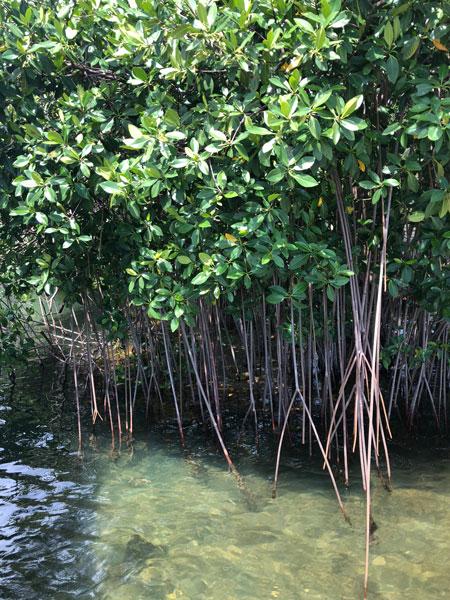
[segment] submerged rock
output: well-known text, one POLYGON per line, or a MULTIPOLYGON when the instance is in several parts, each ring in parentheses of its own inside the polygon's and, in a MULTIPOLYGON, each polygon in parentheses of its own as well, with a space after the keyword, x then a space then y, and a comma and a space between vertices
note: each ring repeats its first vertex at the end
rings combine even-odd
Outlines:
POLYGON ((142 536, 138 534, 134 534, 129 540, 126 545, 125 556, 127 560, 143 560, 166 554, 167 550, 165 547, 153 544, 147 540, 142 536))

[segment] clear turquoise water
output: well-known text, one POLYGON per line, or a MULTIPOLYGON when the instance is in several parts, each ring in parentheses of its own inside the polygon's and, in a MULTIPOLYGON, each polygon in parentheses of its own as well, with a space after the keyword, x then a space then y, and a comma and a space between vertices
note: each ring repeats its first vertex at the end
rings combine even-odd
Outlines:
MULTIPOLYGON (((233 449, 237 465, 244 477, 249 494, 243 493, 227 470, 214 445, 193 429, 187 432, 188 450, 180 450, 176 431, 163 429, 139 434, 133 447, 111 454, 107 434, 86 438, 83 460, 76 456, 72 414, 61 406, 58 386, 52 388, 48 380, 40 388, 35 379, 19 381, 13 393, 5 384, 0 399, 0 592, 1 600, 86 598, 121 600, 149 599, 234 600, 292 599, 353 600, 362 597, 364 503, 356 479, 350 491, 342 491, 353 526, 343 521, 326 474, 299 449, 287 450, 283 457, 279 494, 276 500, 271 499, 274 452, 257 453, 251 439, 233 449)), ((374 516, 378 526, 371 550, 370 598, 386 599, 430 600, 449 597, 450 450, 444 448, 408 449, 399 447, 392 450, 395 478, 391 494, 374 478, 374 516)))

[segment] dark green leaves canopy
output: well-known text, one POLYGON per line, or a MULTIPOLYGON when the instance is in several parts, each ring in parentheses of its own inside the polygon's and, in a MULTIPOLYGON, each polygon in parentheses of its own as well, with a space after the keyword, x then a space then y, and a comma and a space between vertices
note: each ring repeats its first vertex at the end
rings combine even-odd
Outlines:
POLYGON ((336 216, 335 185, 337 176, 344 188, 347 216, 353 228, 355 269, 360 270, 370 250, 376 252, 381 237, 380 204, 393 194, 387 269, 391 296, 405 295, 432 311, 450 316, 449 273, 448 268, 450 195, 446 175, 449 156, 449 4, 440 1, 390 0, 380 3, 360 1, 233 0, 220 2, 212 0, 83 0, 75 2, 5 2, 0 9, 0 191, 3 279, 5 288, 24 291, 31 285, 51 294, 57 287, 69 303, 86 290, 101 291, 112 311, 130 299, 134 304, 147 306, 151 316, 170 318, 175 329, 180 318, 190 312, 199 296, 233 302, 241 288, 265 291, 268 303, 279 303, 290 297, 301 303, 308 283, 334 299, 334 290, 346 284, 352 275, 346 263, 336 216))

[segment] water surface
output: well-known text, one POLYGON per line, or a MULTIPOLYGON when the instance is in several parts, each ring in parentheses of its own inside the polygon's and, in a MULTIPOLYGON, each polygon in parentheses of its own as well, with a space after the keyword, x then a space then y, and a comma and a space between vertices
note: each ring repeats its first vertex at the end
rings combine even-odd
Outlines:
MULTIPOLYGON (((4 383, 0 398, 0 596, 1 600, 87 598, 119 600, 151 599, 228 600, 298 599, 349 600, 360 598, 363 569, 364 503, 357 481, 343 495, 353 526, 346 524, 340 514, 327 476, 303 449, 287 449, 283 456, 279 493, 275 501, 270 497, 274 459, 272 449, 258 453, 251 437, 232 450, 248 491, 243 493, 213 445, 194 426, 187 430, 187 450, 181 450, 174 428, 160 427, 137 435, 133 446, 112 454, 107 433, 85 439, 83 459, 77 457, 73 413, 69 404, 63 403, 59 384, 44 376, 40 386, 35 379, 19 380, 14 390, 4 383)), ((408 449, 396 446, 392 451, 395 477, 391 494, 374 478, 374 514, 378 527, 371 550, 371 598, 387 600, 432 600, 449 596, 450 453, 446 448, 408 449)))

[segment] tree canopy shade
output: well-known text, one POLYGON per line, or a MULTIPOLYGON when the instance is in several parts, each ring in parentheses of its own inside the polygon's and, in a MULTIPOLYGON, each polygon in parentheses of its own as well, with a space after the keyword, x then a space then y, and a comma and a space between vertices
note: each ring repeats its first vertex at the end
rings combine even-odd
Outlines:
POLYGON ((397 407, 412 422, 423 394, 430 397, 435 422, 446 422, 448 378, 448 320, 450 316, 449 227, 450 199, 448 176, 450 123, 449 72, 449 3, 436 0, 308 0, 164 0, 83 0, 72 2, 28 1, 1 3, 0 56, 0 275, 5 297, 25 297, 33 291, 50 297, 57 291, 67 305, 89 302, 99 308, 98 324, 110 339, 130 337, 131 315, 143 315, 153 324, 161 320, 167 366, 174 392, 172 357, 165 322, 179 341, 198 387, 211 387, 215 408, 206 393, 201 397, 218 432, 221 424, 215 361, 207 360, 206 375, 198 372, 193 341, 197 331, 213 350, 207 327, 215 326, 219 339, 225 321, 236 323, 249 373, 250 407, 256 418, 254 383, 256 343, 264 344, 264 398, 270 397, 273 419, 284 431, 294 401, 303 407, 303 432, 319 440, 311 409, 312 396, 322 397, 321 421, 328 432, 324 461, 341 428, 347 449, 347 416, 354 418, 353 448, 358 445, 370 511, 370 463, 385 443, 388 414, 397 407), (387 407, 379 388, 383 371, 391 368, 387 407), (278 406, 273 409, 271 388, 276 389, 278 406))

